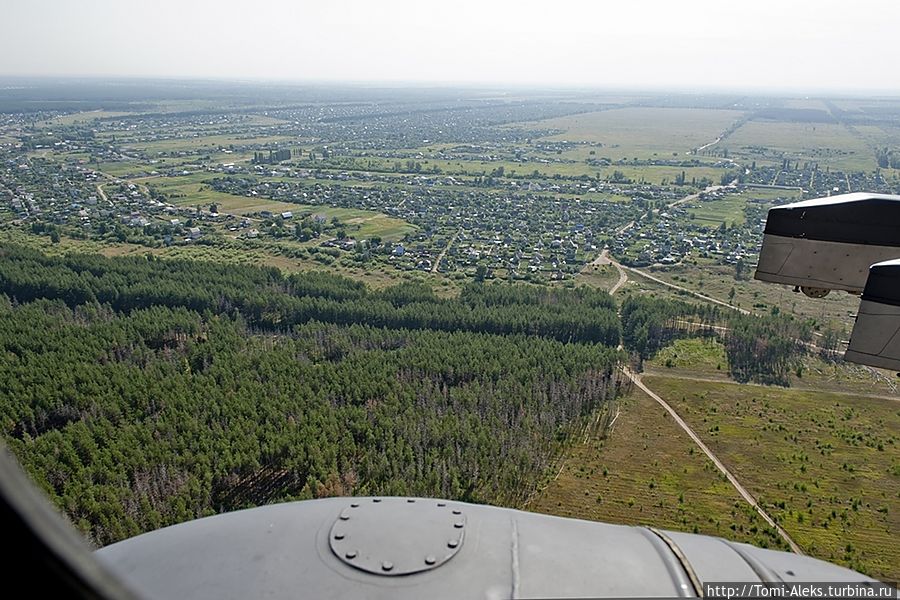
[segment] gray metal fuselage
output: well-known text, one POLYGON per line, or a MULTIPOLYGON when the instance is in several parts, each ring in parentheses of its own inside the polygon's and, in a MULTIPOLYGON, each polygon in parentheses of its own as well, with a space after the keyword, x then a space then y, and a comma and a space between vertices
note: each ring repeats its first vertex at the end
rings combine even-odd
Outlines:
POLYGON ((874 582, 857 572, 804 556, 758 548, 714 537, 561 518, 494 507, 422 498, 333 498, 268 506, 206 518, 144 534, 99 550, 96 556, 138 593, 149 598, 211 599, 282 598, 562 598, 652 596, 689 597, 698 595, 703 583, 729 581, 771 582, 792 581, 874 582))

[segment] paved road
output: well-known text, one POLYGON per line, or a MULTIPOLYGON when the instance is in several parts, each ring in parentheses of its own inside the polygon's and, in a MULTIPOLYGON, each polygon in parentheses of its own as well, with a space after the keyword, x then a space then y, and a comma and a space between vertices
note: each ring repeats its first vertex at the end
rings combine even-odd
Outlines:
POLYGON ((634 373, 626 367, 623 371, 635 384, 639 388, 663 407, 728 480, 739 493, 771 527, 775 529, 795 553, 804 554, 801 548, 796 544, 785 530, 779 526, 769 514, 760 506, 755 498, 737 479, 690 427, 667 402, 647 387, 641 380, 640 375, 634 373))

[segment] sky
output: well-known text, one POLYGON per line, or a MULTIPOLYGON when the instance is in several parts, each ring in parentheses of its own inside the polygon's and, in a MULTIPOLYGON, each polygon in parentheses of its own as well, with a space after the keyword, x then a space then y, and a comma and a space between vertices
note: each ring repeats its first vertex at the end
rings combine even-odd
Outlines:
POLYGON ((900 93, 899 48, 896 43, 900 12, 899 0, 748 0, 739 3, 722 0, 585 0, 444 0, 299 0, 4 0, 0 28, 0 76, 103 76, 407 83, 488 84, 694 90, 754 90, 900 93))

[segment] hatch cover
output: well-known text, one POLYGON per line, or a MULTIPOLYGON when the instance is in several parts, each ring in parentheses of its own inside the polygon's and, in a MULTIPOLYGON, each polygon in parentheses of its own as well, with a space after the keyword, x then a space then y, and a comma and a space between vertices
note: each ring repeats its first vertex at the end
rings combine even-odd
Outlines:
POLYGON ((331 528, 329 539, 331 550, 345 564, 370 573, 388 576, 401 576, 435 569, 450 560, 459 550, 463 544, 467 518, 460 507, 444 501, 404 498, 370 498, 352 501, 340 514, 331 528))

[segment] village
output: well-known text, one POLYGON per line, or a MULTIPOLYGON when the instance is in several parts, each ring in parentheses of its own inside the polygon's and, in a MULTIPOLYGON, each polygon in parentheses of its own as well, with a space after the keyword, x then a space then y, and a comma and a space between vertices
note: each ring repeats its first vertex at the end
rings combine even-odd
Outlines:
MULTIPOLYGON (((898 182, 884 178, 879 171, 844 171, 810 160, 785 158, 784 152, 750 145, 742 158, 714 147, 683 153, 624 155, 616 144, 564 139, 537 119, 580 114, 593 107, 588 104, 474 102, 461 100, 422 108, 412 100, 408 112, 380 111, 376 107, 350 104, 311 105, 250 112, 223 111, 128 115, 81 119, 57 113, 5 115, 1 130, 9 141, 0 146, 0 225, 40 235, 160 248, 198 244, 315 260, 325 266, 379 265, 398 271, 432 272, 456 278, 503 279, 542 282, 572 280, 604 250, 631 267, 678 265, 684 262, 730 265, 755 262, 768 207, 800 199, 859 190, 897 192, 898 182)), ((823 161, 839 150, 820 150, 823 161)))

